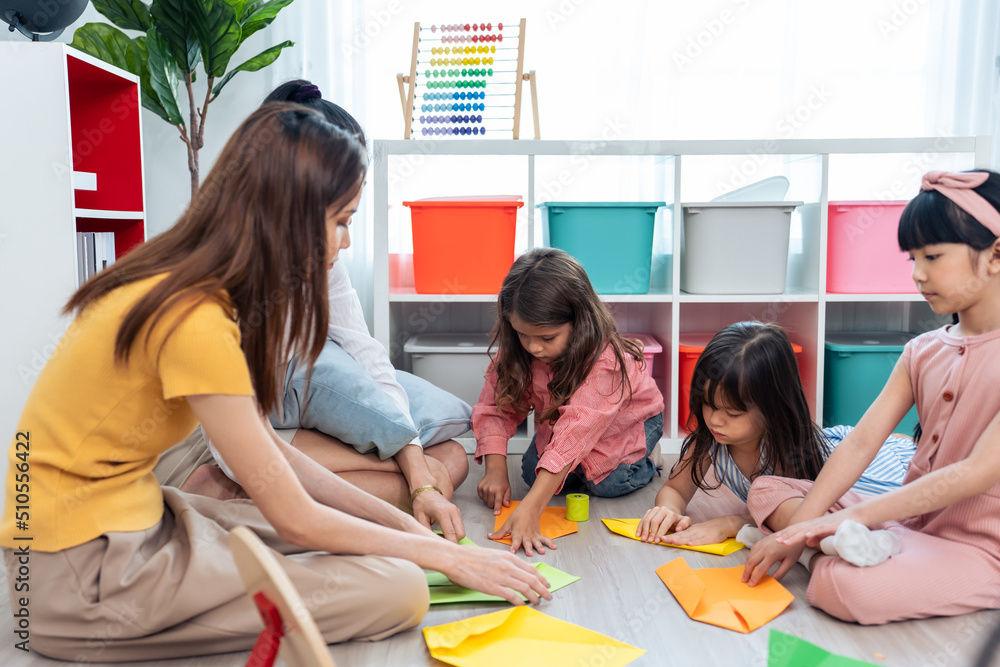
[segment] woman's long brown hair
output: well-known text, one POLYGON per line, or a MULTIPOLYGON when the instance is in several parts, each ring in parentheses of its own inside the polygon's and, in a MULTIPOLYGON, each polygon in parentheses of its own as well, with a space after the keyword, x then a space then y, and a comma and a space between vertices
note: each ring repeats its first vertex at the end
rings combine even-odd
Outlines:
POLYGON ((330 124, 318 113, 292 103, 265 104, 249 116, 234 133, 183 215, 173 227, 143 244, 81 286, 64 307, 64 313, 81 312, 114 289, 156 275, 167 275, 124 316, 115 341, 115 361, 127 364, 132 345, 148 322, 144 343, 166 312, 181 302, 190 303, 177 322, 205 300, 229 298, 224 305, 235 310, 258 405, 265 414, 273 410, 279 399, 277 372, 293 354, 313 365, 326 339, 328 322, 326 213, 329 207, 340 208, 358 194, 368 166, 365 149, 358 141, 330 124))
POLYGON ((573 327, 568 347, 561 357, 552 363, 553 377, 548 386, 552 401, 547 411, 536 417, 538 421, 556 421, 560 409, 586 379, 607 345, 612 345, 622 382, 622 397, 627 389, 631 401, 632 389, 625 363, 626 354, 632 357, 641 365, 645 361, 639 344, 621 336, 611 313, 595 291, 584 269, 574 258, 562 250, 551 248, 538 248, 527 253, 516 260, 504 281, 498 297, 498 316, 491 335, 491 349, 497 348, 493 359, 498 378, 495 394, 497 408, 524 416, 531 410, 526 400, 532 383, 531 365, 533 358, 522 346, 508 319, 513 315, 534 326, 551 328, 570 322, 573 327))

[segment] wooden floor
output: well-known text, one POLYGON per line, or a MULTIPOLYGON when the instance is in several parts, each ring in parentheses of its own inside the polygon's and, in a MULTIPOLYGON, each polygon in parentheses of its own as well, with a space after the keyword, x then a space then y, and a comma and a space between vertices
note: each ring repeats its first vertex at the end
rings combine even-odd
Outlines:
MULTIPOLYGON (((769 628, 792 634, 841 654, 884 666, 972 666, 981 646, 1000 619, 1000 612, 986 611, 953 618, 937 618, 868 628, 844 623, 806 605, 807 571, 797 565, 782 583, 796 596, 792 604, 775 620, 750 634, 742 634, 690 620, 654 573, 654 569, 677 557, 684 558, 693 568, 730 566, 744 563, 747 549, 722 557, 636 542, 610 533, 599 519, 639 517, 650 504, 662 480, 658 479, 645 489, 620 499, 591 499, 590 520, 579 524, 579 533, 557 539, 558 549, 531 561, 541 560, 583 579, 553 594, 553 600, 539 607, 545 614, 584 626, 648 651, 634 665, 700 667, 766 665, 769 628)), ((430 658, 418 628, 377 643, 357 642, 329 647, 338 667, 383 666, 401 667, 444 664, 430 658)), ((470 478, 456 494, 469 536, 478 543, 493 548, 507 548, 489 541, 485 535, 492 527, 492 515, 475 495, 481 469, 473 464, 470 478)), ((432 607, 420 627, 436 625, 502 609, 505 605, 484 603, 432 607)), ((154 663, 161 666, 235 667, 245 665, 247 652, 154 663)), ((10 638, 0 648, 0 666, 65 665, 16 650, 10 638)), ((522 497, 526 489, 519 475, 520 457, 509 458, 514 499, 522 497)), ((703 517, 707 498, 696 495, 690 512, 703 517)), ((712 502, 739 506, 737 499, 727 492, 712 502)), ((3 598, 0 616, 9 618, 9 602, 3 598)), ((517 656, 511 656, 510 665, 518 665, 517 656)), ((935 585, 932 580, 913 585, 935 585)), ((563 504, 558 497, 551 504, 563 504)))

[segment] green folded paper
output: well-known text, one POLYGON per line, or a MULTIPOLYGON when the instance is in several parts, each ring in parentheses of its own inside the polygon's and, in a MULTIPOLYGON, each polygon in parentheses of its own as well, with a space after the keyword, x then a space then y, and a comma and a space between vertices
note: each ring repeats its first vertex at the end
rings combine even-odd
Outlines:
MULTIPOLYGON (((466 602, 507 602, 504 598, 479 592, 453 584, 444 574, 436 572, 426 572, 430 594, 430 604, 440 604, 466 602)), ((572 575, 540 562, 534 565, 548 582, 550 591, 554 591, 566 586, 580 579, 580 577, 572 575)))
POLYGON ((797 637, 774 630, 769 631, 768 667, 877 667, 875 664, 834 654, 797 637))

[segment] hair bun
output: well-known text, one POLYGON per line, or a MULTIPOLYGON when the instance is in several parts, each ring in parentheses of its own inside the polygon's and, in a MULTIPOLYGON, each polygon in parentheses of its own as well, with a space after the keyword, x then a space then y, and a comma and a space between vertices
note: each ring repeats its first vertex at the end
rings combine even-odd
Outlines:
POLYGON ((315 84, 302 84, 290 97, 291 101, 301 103, 312 99, 323 98, 320 89, 315 84))

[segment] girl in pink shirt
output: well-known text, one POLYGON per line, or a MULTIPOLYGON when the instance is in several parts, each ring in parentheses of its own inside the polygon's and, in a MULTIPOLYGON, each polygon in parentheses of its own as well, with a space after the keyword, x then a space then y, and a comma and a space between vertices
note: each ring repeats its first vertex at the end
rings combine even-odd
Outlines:
POLYGON ((921 193, 904 209, 898 232, 899 245, 911 255, 915 285, 936 313, 957 315, 956 323, 922 335, 909 342, 883 390, 852 433, 835 450, 814 482, 762 476, 752 484, 747 502, 750 514, 764 531, 778 530, 775 535, 760 535, 747 560, 743 579, 753 585, 775 564, 778 579, 799 561, 812 571, 806 600, 835 617, 864 624, 963 613, 1000 606, 1000 391, 1000 184, 1000 174, 984 171, 958 173, 932 172, 924 176, 921 193), (865 499, 847 491, 874 457, 885 438, 914 403, 920 420, 917 447, 901 489, 865 499))
POLYGON ((483 502, 498 514, 510 501, 510 488, 506 463, 507 443, 530 412, 534 411, 537 431, 522 460, 522 477, 532 487, 506 523, 490 538, 512 537, 511 553, 523 547, 528 556, 556 546, 540 533, 539 520, 543 509, 565 484, 585 489, 595 496, 616 497, 646 486, 656 474, 650 455, 662 434, 663 398, 651 377, 645 371, 641 346, 618 333, 613 316, 597 295, 580 263, 562 250, 541 247, 518 258, 505 279, 498 298, 498 317, 492 333, 491 349, 496 348, 478 404, 473 410, 472 423, 477 442, 476 462, 486 459, 486 471, 477 489, 483 502))

